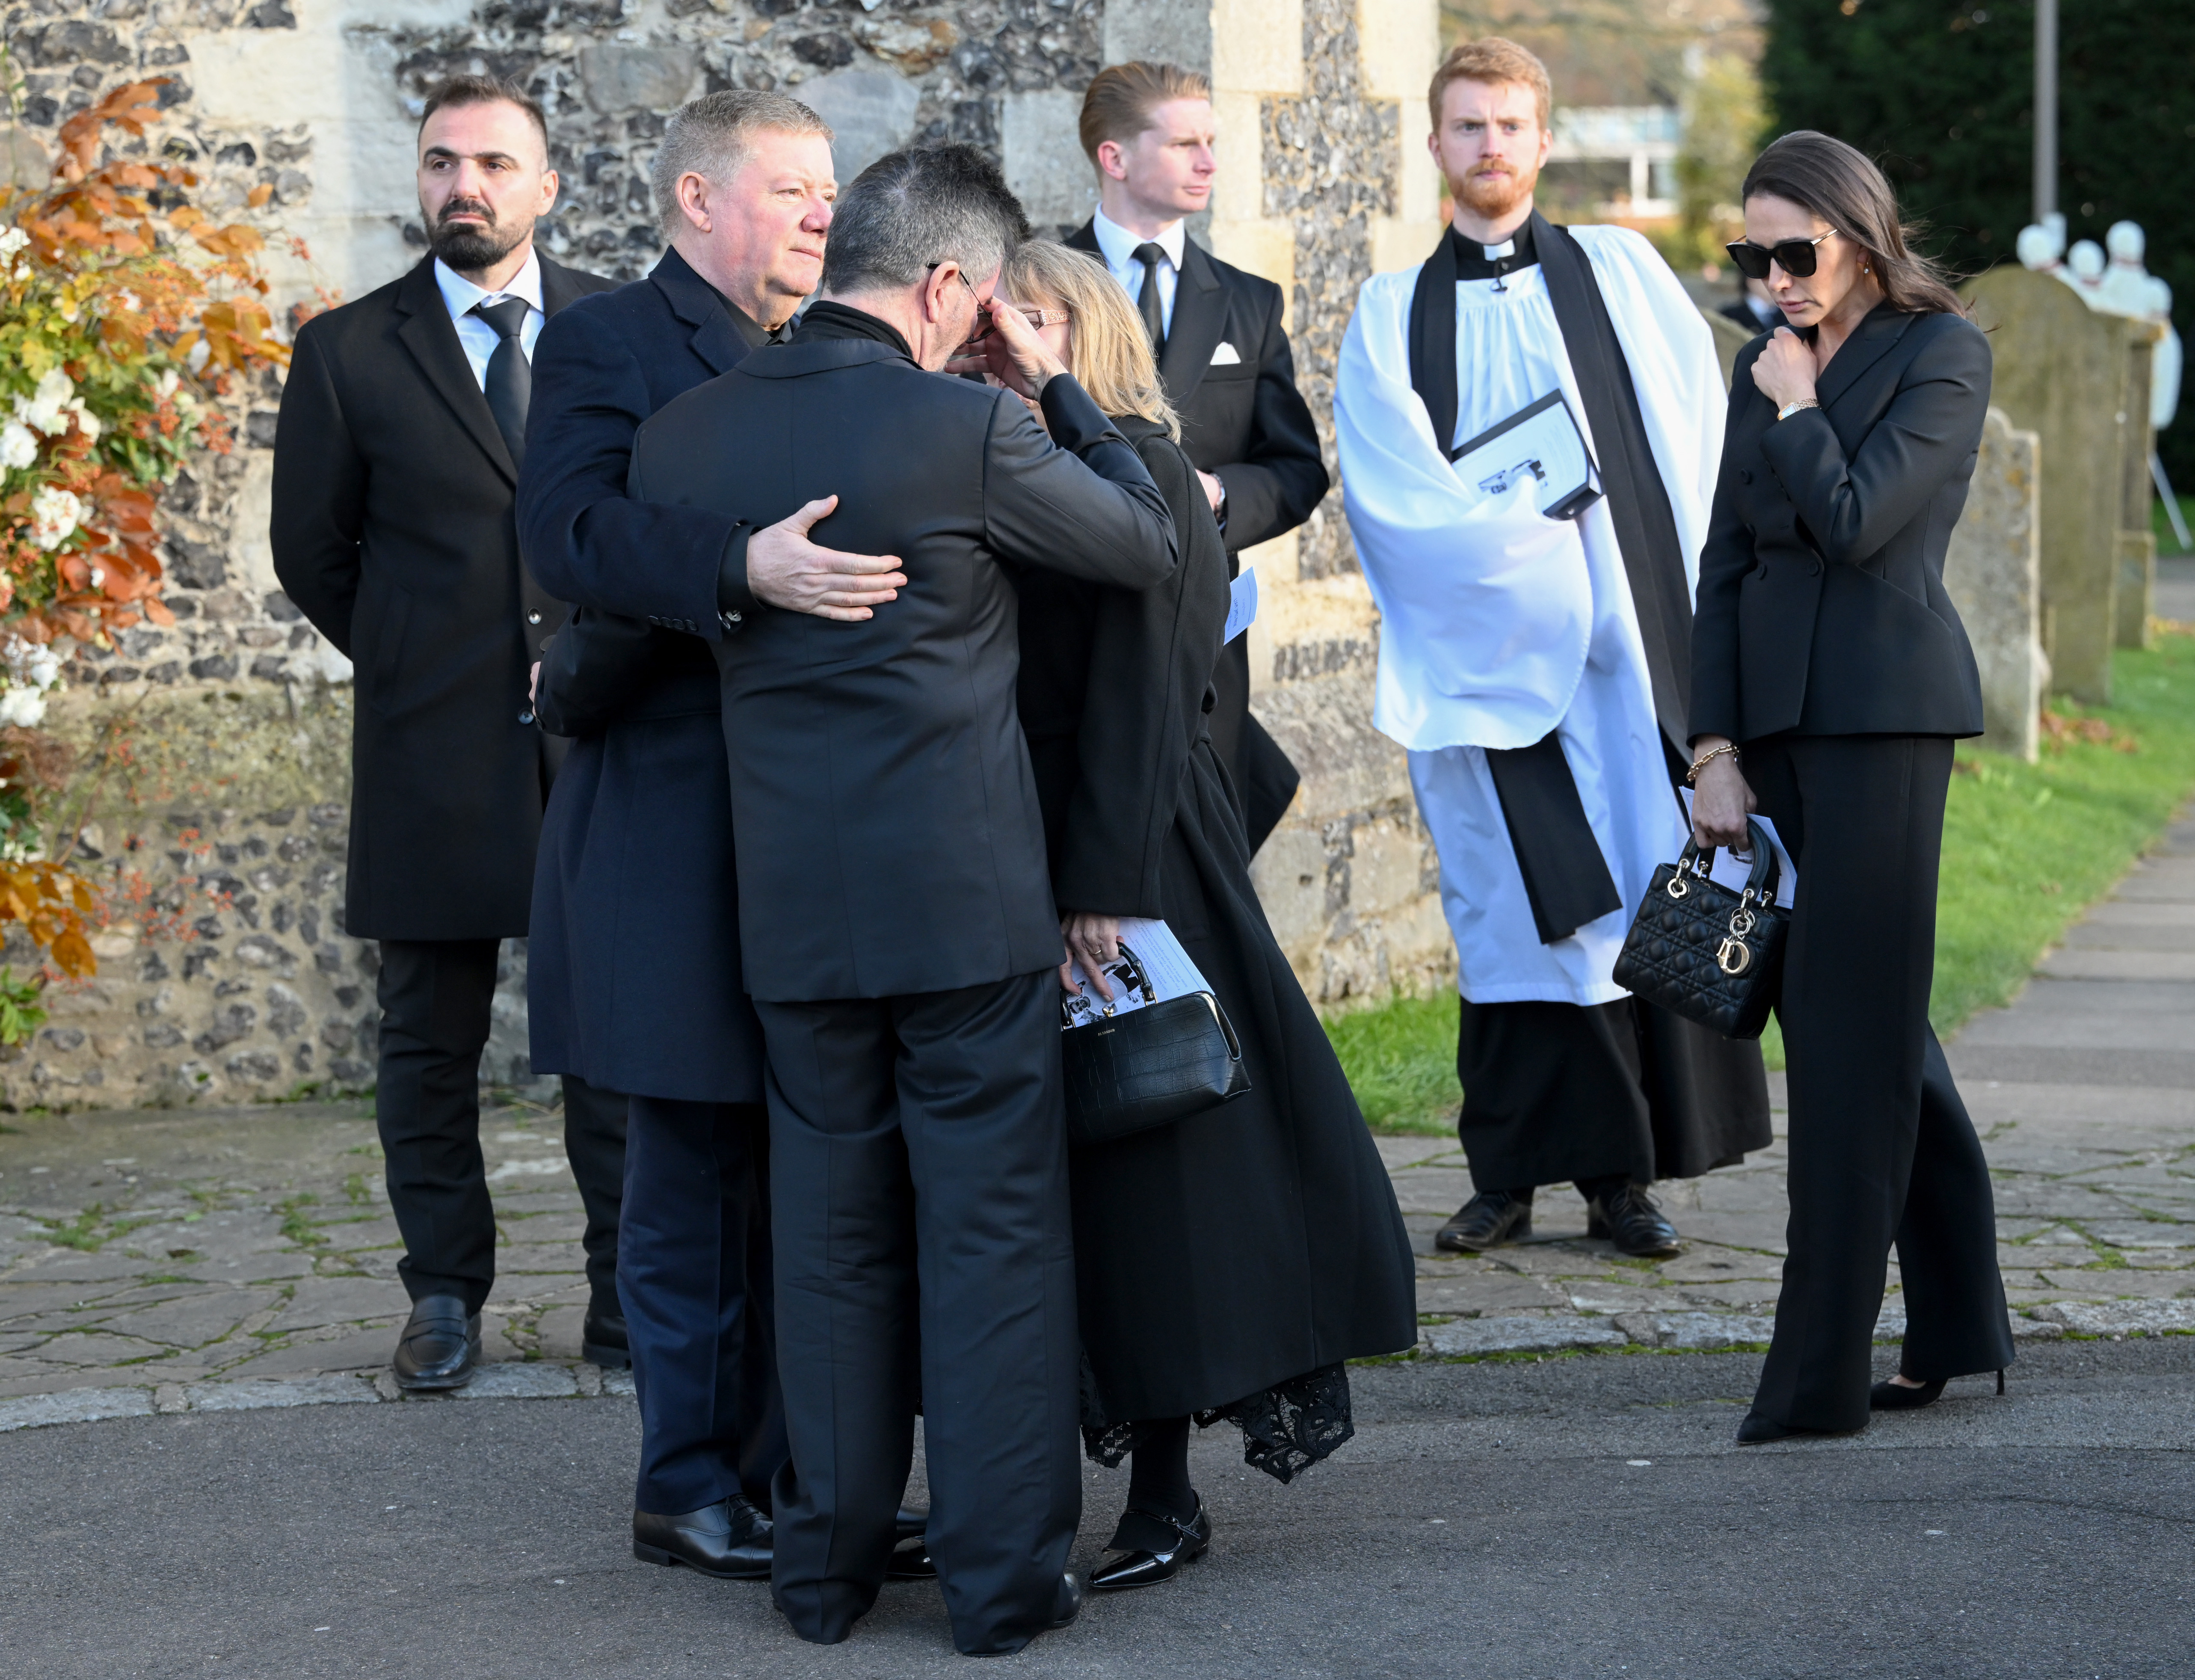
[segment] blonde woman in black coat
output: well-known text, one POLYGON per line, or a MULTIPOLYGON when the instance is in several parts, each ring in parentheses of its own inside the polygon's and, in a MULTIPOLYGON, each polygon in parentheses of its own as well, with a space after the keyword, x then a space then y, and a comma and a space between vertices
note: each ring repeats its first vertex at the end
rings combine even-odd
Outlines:
POLYGON ((1966 498, 1990 389, 1990 349, 1933 265, 1909 250, 1890 186, 1864 155, 1828 135, 1800 131, 1777 140, 1756 162, 1742 192, 1747 238, 1730 248, 1742 271, 1765 279, 1789 324, 1749 344, 1736 365, 1720 480, 1700 568, 1691 696, 1699 843, 1742 845, 1751 809, 1773 819, 1799 871, 1778 1008, 1789 1059, 1790 1223, 1775 1336, 1740 1443, 1858 1430, 1875 1410, 1930 1404, 1956 1377, 2002 1370, 2014 1356, 1996 1256, 1992 1191, 1982 1149, 1927 1020, 1941 836, 1955 739, 1980 734, 1984 718, 1975 659, 1941 581, 1945 549, 1966 498), (1907 1324, 1899 1375, 1869 1388, 1871 1345, 1893 1241, 1898 1252, 1907 1324))
POLYGON ((1187 1474, 1190 1426, 1229 1418, 1244 1431, 1246 1459, 1285 1482, 1351 1435, 1346 1360, 1406 1349, 1416 1339, 1414 1263, 1391 1184, 1329 1042, 1268 926, 1249 879, 1249 844, 1206 722, 1230 596, 1225 552, 1133 308, 1099 262, 1056 245, 1028 243, 1007 262, 997 296, 1023 308, 1138 452, 1173 513, 1182 561, 1172 578, 1142 594, 1031 573, 1020 581, 1020 711, 1044 814, 1062 931, 1072 956, 1092 974, 1116 954, 1121 918, 1164 918, 1211 984, 1241 1042, 1251 1091, 1203 1114, 1074 1154, 1070 1163, 1080 1323, 1087 1363, 1084 1431, 1091 1456, 1109 1465, 1133 1455, 1126 1509, 1090 1588, 1115 1591, 1166 1580, 1209 1546, 1212 1519, 1187 1474))

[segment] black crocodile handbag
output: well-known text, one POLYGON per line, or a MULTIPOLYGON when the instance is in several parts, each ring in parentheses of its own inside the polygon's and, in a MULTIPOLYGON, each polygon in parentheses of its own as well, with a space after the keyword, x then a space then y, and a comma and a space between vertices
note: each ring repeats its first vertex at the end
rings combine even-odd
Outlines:
POLYGON ((1745 887, 1737 893, 1708 877, 1715 849, 1702 853, 1689 838, 1675 864, 1660 866, 1614 966, 1613 979, 1637 996, 1736 1040, 1759 1038, 1778 992, 1789 914, 1775 904, 1780 872, 1774 848, 1758 823, 1748 820, 1753 866, 1745 887))
POLYGON ((1175 1122, 1243 1094, 1250 1089, 1239 1042, 1215 996, 1198 991, 1071 1027, 1062 1033, 1069 1143, 1075 1148, 1089 1148, 1175 1122))

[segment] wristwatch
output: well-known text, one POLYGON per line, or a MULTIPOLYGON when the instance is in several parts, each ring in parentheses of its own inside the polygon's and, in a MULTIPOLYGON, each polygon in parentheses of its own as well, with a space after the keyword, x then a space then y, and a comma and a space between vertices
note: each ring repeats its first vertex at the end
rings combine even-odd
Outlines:
POLYGON ((1776 418, 1780 422, 1805 408, 1819 408, 1818 400, 1812 398, 1806 398, 1795 400, 1779 408, 1776 418))

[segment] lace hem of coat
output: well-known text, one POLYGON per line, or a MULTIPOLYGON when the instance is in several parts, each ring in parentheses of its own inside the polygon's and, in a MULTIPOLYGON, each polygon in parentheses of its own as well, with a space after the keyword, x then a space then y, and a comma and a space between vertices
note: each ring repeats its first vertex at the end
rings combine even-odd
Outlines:
MULTIPOLYGON (((1319 1368, 1230 1404, 1194 1414, 1200 1429, 1224 1420, 1236 1424, 1244 1434, 1244 1462, 1285 1484, 1350 1440, 1354 1433, 1346 1366, 1338 1363, 1319 1368)), ((1116 1468, 1141 1441, 1145 1425, 1140 1421, 1112 1422, 1105 1417, 1086 1359, 1082 1370, 1083 1433, 1087 1457, 1109 1468, 1116 1468)))

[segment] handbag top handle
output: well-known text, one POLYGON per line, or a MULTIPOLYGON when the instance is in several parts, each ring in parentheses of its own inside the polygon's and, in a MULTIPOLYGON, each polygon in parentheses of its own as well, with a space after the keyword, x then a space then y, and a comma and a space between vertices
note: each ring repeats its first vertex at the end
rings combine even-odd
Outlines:
MULTIPOLYGON (((1748 816, 1749 844, 1754 859, 1744 891, 1755 903, 1773 903, 1780 881, 1780 867, 1774 848, 1759 823, 1748 816)), ((1706 876, 1712 868, 1717 848, 1708 847, 1702 854, 1694 838, 1688 837, 1676 866, 1680 874, 1688 869, 1697 875, 1706 876)))

